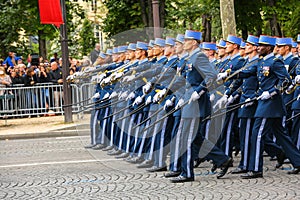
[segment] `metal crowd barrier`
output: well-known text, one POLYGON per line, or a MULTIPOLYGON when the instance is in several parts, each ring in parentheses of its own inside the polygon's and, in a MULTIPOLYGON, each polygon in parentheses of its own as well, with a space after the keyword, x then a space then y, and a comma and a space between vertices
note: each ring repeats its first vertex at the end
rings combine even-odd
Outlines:
MULTIPOLYGON (((63 87, 64 86, 50 83, 44 83, 40 84, 37 84, 33 86, 27 87, 23 85, 15 85, 12 87, 4 88, 0 88, 0 116, 11 117, 36 116, 48 115, 53 114, 63 114, 63 87)), ((79 86, 72 84, 69 86, 71 87, 72 111, 73 113, 82 114, 83 106, 87 105, 93 101, 88 100, 93 94, 94 89, 94 85, 90 83, 86 83, 79 86), (83 101, 82 103, 76 105, 76 103, 83 101)))

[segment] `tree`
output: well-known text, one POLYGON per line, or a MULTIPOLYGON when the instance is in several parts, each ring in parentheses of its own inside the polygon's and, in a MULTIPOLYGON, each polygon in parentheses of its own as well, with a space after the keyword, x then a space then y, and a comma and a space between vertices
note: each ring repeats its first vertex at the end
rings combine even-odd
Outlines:
POLYGON ((80 32, 79 33, 79 47, 80 45, 79 52, 83 55, 88 55, 90 52, 94 47, 96 43, 96 39, 93 32, 93 27, 91 23, 88 19, 84 19, 83 25, 80 32))

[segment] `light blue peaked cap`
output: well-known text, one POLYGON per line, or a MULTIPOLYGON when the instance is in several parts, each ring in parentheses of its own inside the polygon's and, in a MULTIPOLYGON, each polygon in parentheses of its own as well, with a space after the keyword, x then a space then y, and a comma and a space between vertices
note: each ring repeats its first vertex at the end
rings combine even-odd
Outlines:
POLYGON ((228 35, 227 39, 226 40, 226 41, 234 44, 241 45, 242 39, 242 38, 232 35, 228 35))
POLYGON ((269 36, 265 35, 261 35, 259 38, 259 40, 258 44, 267 45, 275 46, 276 44, 276 38, 269 36))
POLYGON ((115 54, 119 53, 118 52, 118 47, 113 47, 112 53, 115 54))
POLYGON ((155 38, 154 45, 156 45, 161 47, 165 47, 165 40, 161 38, 155 38))
POLYGON ((246 45, 246 43, 242 41, 240 47, 240 48, 244 49, 246 45))
POLYGON ((136 49, 148 50, 148 44, 147 43, 138 41, 136 44, 136 49))
POLYGON ((176 37, 176 41, 182 43, 184 43, 184 35, 182 34, 178 34, 176 37))
POLYGON ((220 40, 218 44, 215 46, 222 48, 226 48, 226 41, 224 40, 220 40))
POLYGON ((175 46, 175 38, 167 37, 166 36, 165 45, 175 46))
POLYGON ((202 49, 213 50, 217 50, 217 45, 214 43, 207 42, 203 42, 202 45, 201 49, 202 47, 202 49))
POLYGON ((113 51, 112 49, 107 49, 105 54, 108 55, 112 55, 113 51))
POLYGON ((255 36, 251 35, 248 35, 246 42, 247 43, 249 43, 256 46, 258 45, 259 38, 255 36))
POLYGON ((187 31, 186 29, 184 38, 187 39, 202 40, 202 33, 198 31, 188 30, 187 31))
POLYGON ((134 43, 129 43, 129 46, 128 44, 127 50, 131 50, 135 51, 136 49, 136 44, 134 43))
POLYGON ((102 52, 100 52, 99 54, 99 58, 100 57, 104 59, 106 58, 106 55, 102 52))
POLYGON ((122 53, 126 52, 127 48, 127 46, 125 45, 123 46, 118 46, 118 53, 122 53))
POLYGON ((153 48, 154 44, 154 40, 150 40, 147 46, 153 48))
POLYGON ((295 48, 297 47, 297 42, 293 42, 292 47, 295 48))
POLYGON ((280 46, 289 45, 287 46, 292 46, 293 42, 292 38, 276 38, 276 45, 280 46))

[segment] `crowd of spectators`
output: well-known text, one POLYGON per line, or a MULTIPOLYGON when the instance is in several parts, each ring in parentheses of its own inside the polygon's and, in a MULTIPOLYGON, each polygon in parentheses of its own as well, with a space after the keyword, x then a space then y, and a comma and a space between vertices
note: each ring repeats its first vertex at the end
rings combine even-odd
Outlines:
MULTIPOLYGON (((59 108, 62 97, 62 93, 61 89, 53 87, 50 92, 50 89, 41 89, 38 93, 33 94, 32 90, 28 90, 25 88, 31 87, 35 87, 36 85, 47 84, 63 84, 62 69, 62 58, 58 57, 56 52, 49 60, 42 57, 37 58, 38 62, 32 58, 35 58, 30 55, 24 60, 22 56, 18 56, 13 52, 9 52, 7 57, 4 59, 0 59, 0 95, 9 94, 13 94, 14 91, 6 88, 20 87, 24 87, 24 93, 26 93, 26 101, 28 105, 25 107, 34 107, 38 103, 42 104, 41 107, 46 108, 53 105, 57 109, 59 108), (51 101, 48 99, 52 99, 51 101)), ((80 60, 69 58, 69 70, 70 74, 74 73, 81 70, 82 66, 82 62, 80 60)), ((3 105, 2 99, 0 102, 0 106, 2 109, 3 105)))
MULTIPOLYGON (((16 56, 15 52, 9 52, 7 58, 3 59, 0 59, 0 88, 12 86, 18 84, 22 84, 25 86, 32 86, 38 83, 49 83, 49 82, 57 84, 62 84, 62 69, 61 71, 62 63, 62 59, 58 57, 57 53, 54 53, 54 56, 50 60, 39 57, 39 64, 35 65, 31 64, 31 56, 29 55, 25 62, 21 55, 21 57, 16 56), (51 63, 53 63, 55 62, 57 67, 52 67, 51 63)), ((81 66, 82 64, 80 60, 70 58, 70 63, 69 70, 70 74, 74 73, 81 70, 81 66)))

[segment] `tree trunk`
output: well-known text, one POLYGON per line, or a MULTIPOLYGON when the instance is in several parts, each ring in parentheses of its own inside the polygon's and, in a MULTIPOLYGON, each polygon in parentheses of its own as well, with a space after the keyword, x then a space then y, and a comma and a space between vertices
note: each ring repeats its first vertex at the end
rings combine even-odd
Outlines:
POLYGON ((208 42, 212 41, 211 40, 211 16, 208 14, 203 14, 202 17, 203 36, 203 41, 208 42))
POLYGON ((42 30, 38 30, 38 35, 39 51, 39 56, 41 56, 45 59, 47 59, 46 43, 46 41, 44 37, 43 32, 42 30))
POLYGON ((234 4, 234 0, 220 0, 220 13, 222 28, 223 36, 224 40, 230 34, 236 35, 236 24, 235 17, 234 4))
POLYGON ((149 27, 153 27, 154 26, 153 23, 153 11, 152 4, 152 0, 148 0, 147 2, 148 6, 148 25, 149 27))
POLYGON ((144 27, 148 27, 149 26, 148 21, 146 9, 146 2, 144 0, 140 0, 141 12, 143 23, 144 23, 144 27))
POLYGON ((165 0, 160 0, 160 5, 159 3, 160 7, 159 5, 160 9, 159 7, 160 13, 160 27, 164 28, 165 22, 165 0))
POLYGON ((242 37, 245 41, 246 40, 248 36, 248 32, 247 28, 245 29, 243 29, 242 32, 242 37))
MULTIPOLYGON (((276 13, 273 13, 271 18, 269 19, 271 31, 271 35, 274 36, 282 36, 282 35, 279 23, 277 22, 277 18, 276 13)), ((273 7, 275 6, 275 1, 273 0, 269 0, 268 2, 268 6, 273 7)))

